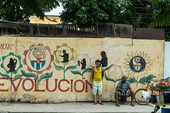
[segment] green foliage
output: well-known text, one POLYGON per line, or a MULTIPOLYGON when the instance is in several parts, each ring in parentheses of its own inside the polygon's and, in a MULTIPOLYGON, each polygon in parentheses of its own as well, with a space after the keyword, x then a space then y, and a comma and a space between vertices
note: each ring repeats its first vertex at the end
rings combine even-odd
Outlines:
POLYGON ((71 71, 72 74, 77 74, 82 76, 82 73, 80 71, 76 70, 77 71, 71 71))
POLYGON ((62 3, 64 10, 61 14, 60 16, 62 20, 62 21, 67 23, 69 22, 76 23, 91 24, 96 24, 106 22, 112 22, 114 18, 118 16, 120 12, 120 7, 118 6, 119 2, 119 0, 101 0, 103 1, 97 0, 66 0, 62 0, 62 3))
POLYGON ((86 72, 91 72, 92 70, 92 68, 88 68, 84 70, 82 74, 82 75, 86 72))
POLYGON ((21 78, 23 76, 21 75, 16 75, 13 79, 13 81, 15 81, 21 78))
POLYGON ((56 70, 63 70, 65 69, 61 66, 56 65, 53 61, 54 66, 56 70))
POLYGON ((149 80, 149 81, 156 77, 156 75, 155 77, 152 73, 151 75, 142 77, 138 82, 139 83, 143 84, 147 83, 147 80, 149 80))
POLYGON ((65 64, 64 67, 56 65, 53 61, 54 66, 56 70, 63 70, 64 72, 63 79, 65 79, 65 75, 66 71, 74 69, 78 66, 77 65, 73 66, 68 66, 65 70, 65 64))
POLYGON ((153 21, 147 26, 150 27, 158 27, 165 28, 169 28, 170 24, 170 12, 169 14, 170 8, 169 9, 170 5, 170 1, 168 0, 151 0, 152 5, 152 9, 153 7, 155 14, 154 12, 155 17, 153 21))
POLYGON ((134 25, 134 16, 135 18, 135 27, 139 27, 143 28, 150 27, 160 27, 167 28, 170 24, 170 0, 61 0, 64 10, 61 14, 61 18, 63 22, 81 23, 86 24, 90 23, 94 24, 103 23, 117 23, 134 25), (135 7, 136 9, 136 14, 135 11, 135 7))
POLYGON ((113 64, 108 67, 103 70, 105 71, 111 68, 113 64))
POLYGON ((44 13, 47 12, 51 11, 52 9, 57 7, 58 5, 59 7, 59 4, 57 0, 0 0, 0 19, 10 21, 25 22, 29 22, 29 16, 32 15, 37 14, 35 15, 41 19, 43 19, 45 17, 44 13))
POLYGON ((166 10, 164 10, 156 16, 155 20, 148 25, 148 27, 160 27, 165 28, 169 26, 170 26, 170 10, 168 9, 166 10))
MULTIPOLYGON (((129 24, 133 25, 134 23, 135 6, 136 7, 151 7, 151 3, 146 1, 140 0, 63 0, 62 3, 64 10, 61 14, 60 18, 61 16, 62 21, 68 23, 68 22, 77 23, 81 23, 86 24, 90 23, 94 24, 103 23, 114 23, 129 24)), ((136 25, 138 25, 138 27, 148 27, 148 24, 153 21, 153 17, 148 18, 148 15, 143 18, 141 14, 142 13, 149 13, 152 11, 150 10, 138 10, 139 15, 136 15, 136 25)))
POLYGON ((117 82, 115 80, 111 79, 110 78, 106 76, 106 72, 105 75, 105 79, 108 81, 117 82))
POLYGON ((123 79, 118 79, 115 81, 121 81, 123 79))
POLYGON ((151 0, 152 5, 153 4, 156 4, 160 1, 158 0, 151 0))
POLYGON ((25 77, 32 77, 37 79, 39 77, 34 73, 26 73, 25 71, 21 70, 22 75, 25 77))
POLYGON ((51 78, 53 74, 53 72, 49 73, 42 74, 38 80, 38 83, 42 80, 44 79, 51 78))
POLYGON ((149 80, 149 81, 156 77, 155 75, 151 74, 146 78, 149 80))
POLYGON ((107 76, 105 72, 105 78, 106 80, 114 82, 121 81, 123 79, 120 79, 114 80, 108 77, 107 76))
POLYGON ((68 66, 65 71, 74 69, 78 66, 76 65, 74 66, 68 66))
POLYGON ((10 76, 9 75, 3 74, 0 72, 0 75, 4 78, 8 78, 9 80, 10 76))
POLYGON ((78 70, 74 71, 71 71, 72 74, 77 74, 81 76, 82 76, 82 79, 84 74, 84 73, 89 72, 93 71, 92 70, 92 68, 88 68, 86 69, 81 73, 82 72, 78 70))
POLYGON ((141 78, 138 82, 138 83, 142 83, 143 84, 147 83, 147 77, 145 76, 141 78))
POLYGON ((131 84, 132 83, 134 83, 138 81, 134 78, 130 78, 126 80, 131 84))

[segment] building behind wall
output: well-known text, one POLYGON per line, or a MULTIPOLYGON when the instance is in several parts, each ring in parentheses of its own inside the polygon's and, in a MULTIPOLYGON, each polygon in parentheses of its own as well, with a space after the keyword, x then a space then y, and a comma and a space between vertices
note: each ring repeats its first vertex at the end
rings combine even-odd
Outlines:
POLYGON ((30 18, 30 23, 37 24, 61 24, 62 22, 61 23, 61 18, 57 15, 45 15, 51 20, 49 20, 45 17, 44 16, 44 20, 40 19, 36 16, 30 16, 30 17, 29 20, 30 18), (49 21, 52 20, 56 21, 57 22, 49 21))

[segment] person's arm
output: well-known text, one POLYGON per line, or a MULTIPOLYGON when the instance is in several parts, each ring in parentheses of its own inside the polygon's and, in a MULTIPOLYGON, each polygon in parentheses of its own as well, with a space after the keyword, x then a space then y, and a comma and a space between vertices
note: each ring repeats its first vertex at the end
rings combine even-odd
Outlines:
POLYGON ((129 84, 129 91, 132 91, 130 83, 129 84))
POLYGON ((102 67, 102 79, 104 75, 104 69, 102 67))
POLYGON ((131 87, 130 89, 129 87, 129 91, 132 91, 131 87))
POLYGON ((117 85, 116 89, 117 89, 123 93, 121 94, 125 94, 125 92, 121 89, 119 85, 117 85))
POLYGON ((90 81, 91 86, 92 84, 92 82, 94 74, 94 69, 93 67, 91 74, 90 81))

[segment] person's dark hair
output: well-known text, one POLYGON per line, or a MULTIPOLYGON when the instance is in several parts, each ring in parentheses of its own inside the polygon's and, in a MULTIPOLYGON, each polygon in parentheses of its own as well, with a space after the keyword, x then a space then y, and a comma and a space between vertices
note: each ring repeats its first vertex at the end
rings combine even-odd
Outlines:
POLYGON ((95 62, 96 64, 96 62, 100 62, 101 61, 97 59, 95 62))

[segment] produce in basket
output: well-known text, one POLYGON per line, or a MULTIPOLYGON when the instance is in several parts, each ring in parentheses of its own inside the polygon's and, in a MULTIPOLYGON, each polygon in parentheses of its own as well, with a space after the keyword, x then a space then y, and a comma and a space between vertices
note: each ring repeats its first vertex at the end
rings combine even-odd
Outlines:
POLYGON ((158 83, 157 86, 158 87, 170 87, 170 84, 167 83, 163 81, 162 81, 158 83))

